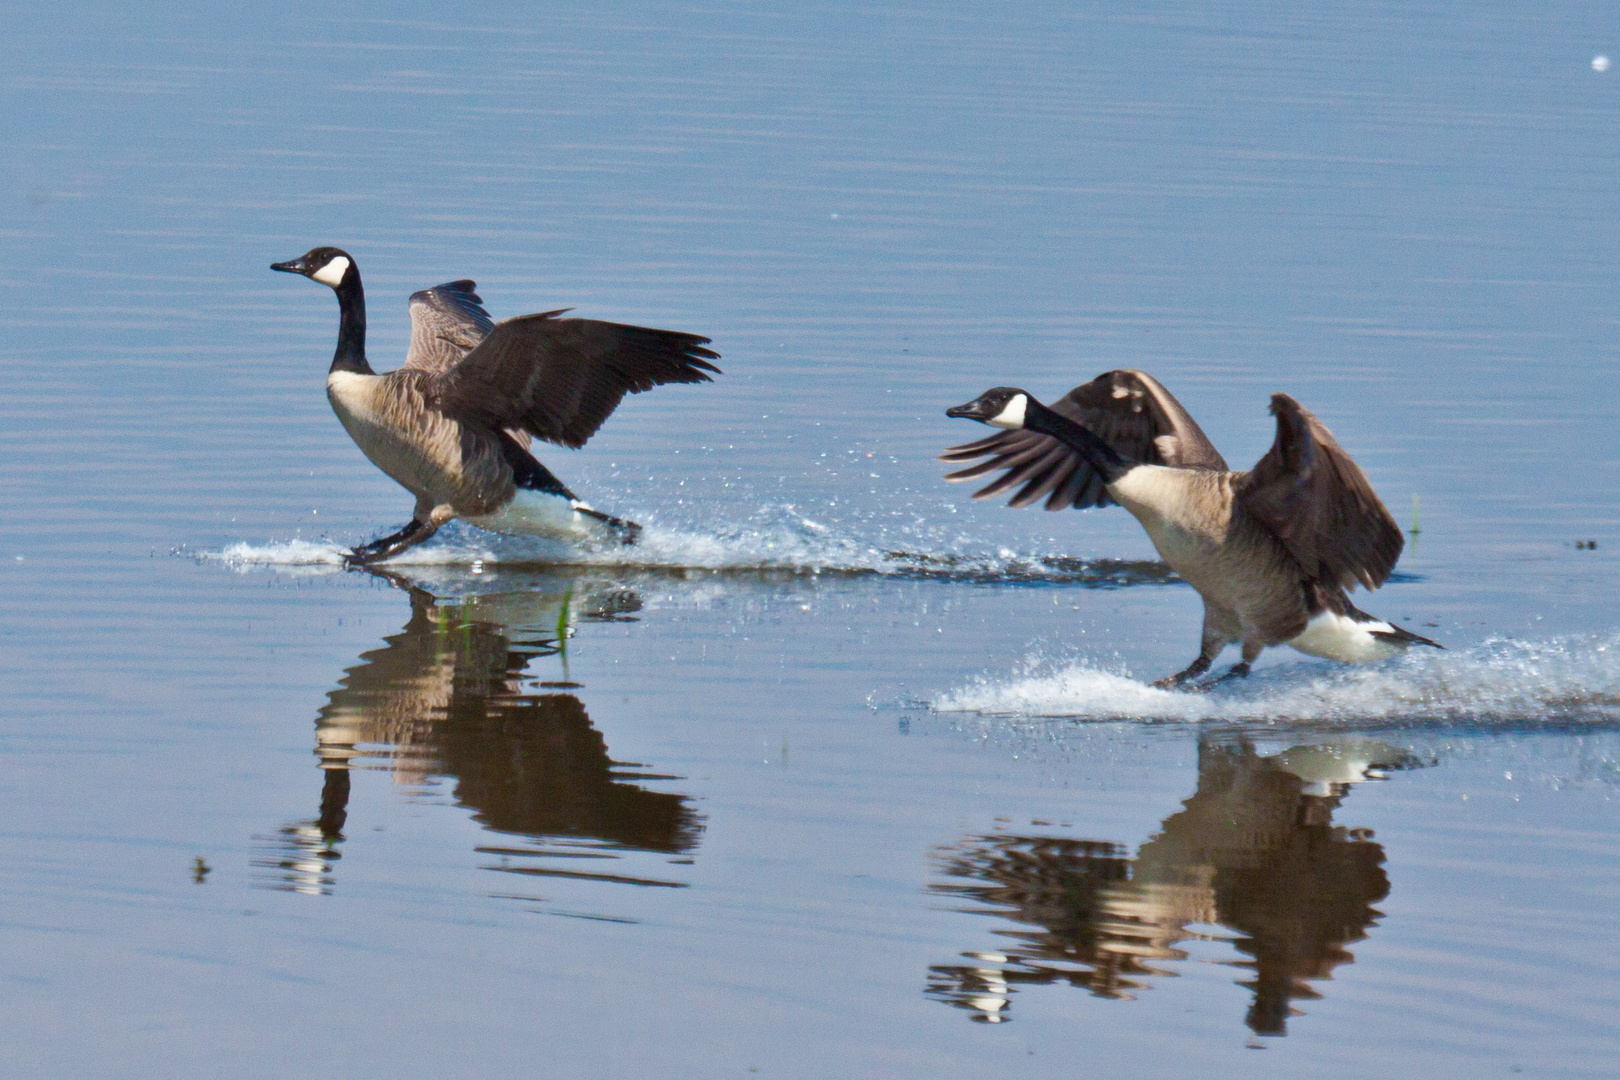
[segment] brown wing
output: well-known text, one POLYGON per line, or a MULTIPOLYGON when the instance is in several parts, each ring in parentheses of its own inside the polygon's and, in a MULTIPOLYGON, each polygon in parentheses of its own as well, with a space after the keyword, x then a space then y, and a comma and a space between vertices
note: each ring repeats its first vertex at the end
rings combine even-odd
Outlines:
POLYGON ((409 303, 412 331, 404 366, 436 374, 447 370, 457 364, 489 334, 495 325, 483 307, 474 280, 462 279, 412 293, 409 303))
MULTIPOLYGON (((1141 463, 1225 470, 1228 465, 1179 402, 1153 377, 1137 370, 1114 370, 1076 388, 1048 407, 1092 431, 1126 459, 1141 463)), ((975 499, 991 498, 1022 484, 1008 505, 1022 508, 1047 495, 1046 510, 1112 505, 1101 478, 1078 453, 1055 438, 1029 430, 1004 432, 947 450, 940 459, 949 462, 989 459, 946 476, 947 481, 965 481, 1005 469, 1003 475, 973 494, 975 499)))
POLYGON ((1317 418, 1288 395, 1279 393, 1272 396, 1271 411, 1278 419, 1274 445, 1235 486, 1236 502, 1283 542, 1309 578, 1348 589, 1360 584, 1372 590, 1383 583, 1395 566, 1405 541, 1399 528, 1362 471, 1317 418))
POLYGON ((560 319, 555 311, 502 320, 460 363, 429 380, 428 404, 458 421, 494 428, 521 428, 544 440, 575 448, 584 445, 628 393, 638 393, 662 384, 704 382, 720 370, 708 361, 720 356, 704 347, 711 339, 691 334, 582 319, 560 319))

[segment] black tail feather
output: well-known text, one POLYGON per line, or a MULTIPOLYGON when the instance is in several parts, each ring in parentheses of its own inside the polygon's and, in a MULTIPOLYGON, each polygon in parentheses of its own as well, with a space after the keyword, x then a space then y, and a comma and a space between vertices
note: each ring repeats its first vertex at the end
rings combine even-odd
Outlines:
POLYGON ((1369 631, 1371 636, 1394 644, 1407 645, 1424 645, 1444 650, 1444 646, 1434 640, 1413 633, 1392 623, 1388 623, 1393 629, 1389 631, 1369 631))
POLYGON ((497 432, 504 457, 513 472, 513 481, 518 488, 557 495, 577 501, 577 497, 510 435, 505 430, 497 432))

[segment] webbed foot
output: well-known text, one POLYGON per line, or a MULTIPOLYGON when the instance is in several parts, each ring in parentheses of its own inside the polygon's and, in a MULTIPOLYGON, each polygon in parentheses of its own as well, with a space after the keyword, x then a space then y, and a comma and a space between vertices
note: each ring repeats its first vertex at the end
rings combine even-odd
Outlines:
POLYGON ((1240 661, 1232 666, 1227 672, 1205 684, 1206 689, 1235 679, 1247 677, 1250 673, 1250 663, 1246 661, 1240 661))
POLYGON ((642 529, 639 524, 612 516, 590 508, 576 505, 575 510, 600 522, 613 532, 622 544, 627 546, 636 544, 642 529))
POLYGON ((345 564, 351 566, 366 566, 392 557, 409 548, 426 540, 437 531, 438 527, 414 518, 410 523, 395 533, 364 545, 358 546, 343 555, 345 564))
POLYGON ((1175 689, 1208 670, 1212 662, 1210 658, 1200 655, 1189 667, 1182 671, 1155 681, 1152 685, 1157 688, 1164 689, 1175 689))

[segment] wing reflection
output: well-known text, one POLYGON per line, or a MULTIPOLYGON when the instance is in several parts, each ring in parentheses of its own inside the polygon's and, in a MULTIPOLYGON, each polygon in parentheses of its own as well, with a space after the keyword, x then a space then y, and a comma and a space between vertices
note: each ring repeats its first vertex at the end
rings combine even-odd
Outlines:
POLYGON ((1012 996, 1020 985, 1064 982, 1109 998, 1130 998, 1150 985, 1147 977, 1175 975, 1167 963, 1188 958, 1180 943, 1194 938, 1230 942, 1245 958, 1234 963, 1252 974, 1239 984, 1254 992, 1246 1023, 1258 1035, 1283 1035, 1295 1002, 1320 996, 1308 983, 1329 978, 1334 967, 1354 960, 1346 945, 1362 939, 1381 914, 1371 906, 1389 894, 1383 850, 1368 831, 1331 825, 1331 818, 1354 782, 1379 778, 1384 770, 1423 765, 1405 750, 1359 738, 1261 756, 1248 741, 1200 741, 1198 789, 1131 860, 1123 846, 1105 842, 1002 834, 974 837, 939 853, 948 881, 929 886, 932 892, 975 902, 962 910, 1000 916, 1020 926, 995 930, 1005 943, 997 950, 962 954, 969 964, 932 967, 927 992, 989 1023, 1007 1019, 1012 996))
POLYGON ((579 697, 569 692, 524 692, 525 668, 535 657, 558 654, 566 640, 566 618, 613 619, 640 607, 635 592, 611 587, 580 590, 580 580, 535 578, 524 591, 483 595, 445 603, 422 588, 393 579, 410 592, 411 616, 405 628, 347 670, 316 719, 316 752, 324 776, 318 818, 287 825, 273 836, 259 838, 255 865, 270 872, 260 879, 268 887, 311 893, 330 893, 343 844, 352 769, 386 769, 400 785, 429 789, 441 779, 453 780, 452 798, 486 829, 522 839, 477 848, 495 859, 484 868, 537 878, 563 878, 672 887, 684 885, 658 876, 606 872, 606 862, 637 852, 678 855, 695 848, 704 825, 685 796, 649 789, 640 782, 679 779, 613 760, 579 697))

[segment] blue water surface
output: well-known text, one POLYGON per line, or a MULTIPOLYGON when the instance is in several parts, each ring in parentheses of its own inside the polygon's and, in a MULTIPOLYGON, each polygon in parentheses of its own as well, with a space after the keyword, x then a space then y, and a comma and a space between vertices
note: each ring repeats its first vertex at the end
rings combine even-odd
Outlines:
POLYGON ((1620 1046, 1620 619, 1619 71, 1620 25, 1606 5, 1118 5, 392 4, 353 9, 298 2, 263 7, 12 4, 0 44, 0 496, 0 851, 0 1073, 39 1076, 334 1075, 1017 1076, 1610 1075, 1620 1046), (1000 383, 1050 398, 1110 367, 1142 367, 1166 383, 1240 468, 1271 444, 1270 393, 1290 392, 1330 425, 1411 536, 1395 581, 1357 602, 1448 646, 1353 670, 1272 649, 1250 681, 1194 697, 1146 686, 1195 654, 1200 605, 1123 511, 1017 512, 940 481, 939 450, 980 434, 942 411, 1000 383), (359 455, 323 399, 337 310, 325 291, 267 268, 323 242, 350 250, 365 272, 374 365, 402 360, 411 290, 470 276, 496 318, 552 308, 712 336, 724 376, 629 398, 586 449, 541 455, 585 499, 647 526, 633 553, 571 553, 453 526, 382 575, 342 572, 337 552, 402 525, 410 499, 359 455))

